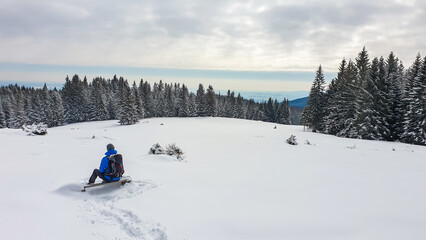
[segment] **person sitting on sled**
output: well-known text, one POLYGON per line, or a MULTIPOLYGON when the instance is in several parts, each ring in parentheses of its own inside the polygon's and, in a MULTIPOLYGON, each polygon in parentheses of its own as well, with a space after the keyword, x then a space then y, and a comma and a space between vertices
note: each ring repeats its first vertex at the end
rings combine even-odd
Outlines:
MULTIPOLYGON (((116 151, 114 145, 110 143, 106 146, 107 150, 104 157, 102 158, 101 163, 99 169, 94 169, 94 170, 89 180, 88 184, 93 184, 95 181, 97 177, 99 177, 105 182, 109 182, 116 181, 120 180, 122 173, 120 174, 115 174, 112 176, 110 176, 110 168, 109 170, 111 164, 109 164, 111 156, 122 156, 119 154, 117 154, 117 149, 116 151)), ((121 169, 122 167, 122 161, 121 163, 121 169)))

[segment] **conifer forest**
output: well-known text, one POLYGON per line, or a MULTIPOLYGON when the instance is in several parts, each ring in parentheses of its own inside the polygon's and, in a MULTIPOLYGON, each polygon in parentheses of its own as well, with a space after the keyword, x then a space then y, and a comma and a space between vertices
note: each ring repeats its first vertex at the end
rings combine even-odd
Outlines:
MULTIPOLYGON (((67 75, 63 89, 48 89, 46 85, 42 88, 28 88, 24 86, 12 85, 0 87, 0 128, 20 128, 26 125, 43 123, 50 127, 71 123, 117 119, 120 124, 127 125, 135 124, 141 119, 155 117, 197 117, 208 116, 247 119, 286 124, 298 123, 292 116, 293 109, 289 107, 289 101, 285 98, 280 102, 271 98, 267 101, 257 102, 252 99, 248 100, 230 90, 224 95, 216 94, 211 84, 205 89, 201 83, 195 93, 189 91, 187 87, 178 83, 170 84, 160 81, 152 86, 149 82, 142 80, 138 83, 129 84, 124 78, 115 76, 111 79, 96 77, 90 83, 86 77, 82 79, 76 74, 70 80, 67 75)), ((301 123, 314 131, 344 137, 375 140, 396 141, 415 144, 426 145, 426 60, 418 54, 410 67, 406 69, 400 60, 391 52, 387 58, 382 57, 370 59, 365 47, 358 55, 354 61, 343 59, 338 68, 337 76, 326 86, 322 67, 319 66, 309 94, 309 99, 300 119, 301 123)))
POLYGON ((303 112, 301 122, 315 131, 343 137, 377 140, 396 141, 422 145, 426 145, 426 58, 422 58, 419 53, 411 66, 406 70, 401 61, 391 52, 387 58, 382 57, 370 59, 367 51, 364 47, 358 54, 355 61, 342 59, 336 76, 326 88, 322 67, 319 66, 310 91, 308 103, 303 112))
POLYGON ((271 98, 265 102, 258 103, 251 99, 246 101, 240 94, 236 95, 233 91, 228 90, 226 95, 216 94, 211 85, 206 90, 201 83, 195 93, 190 92, 184 84, 167 84, 160 81, 152 86, 146 81, 140 80, 139 85, 135 82, 131 85, 122 77, 114 76, 111 80, 100 77, 95 78, 89 83, 85 76, 82 81, 77 74, 70 79, 66 77, 64 87, 60 90, 55 89, 51 90, 45 85, 40 89, 21 87, 17 85, 12 85, 0 87, 0 128, 20 128, 25 125, 43 123, 50 127, 58 126, 68 123, 119 119, 120 124, 129 125, 137 123, 140 119, 155 117, 189 117, 208 116, 247 119, 287 124, 291 124, 289 102, 286 98, 281 103, 271 98))

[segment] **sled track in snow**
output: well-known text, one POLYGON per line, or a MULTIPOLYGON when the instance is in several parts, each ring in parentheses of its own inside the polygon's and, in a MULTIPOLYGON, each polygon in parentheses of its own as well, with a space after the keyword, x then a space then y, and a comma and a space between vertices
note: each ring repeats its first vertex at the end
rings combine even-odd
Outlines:
MULTIPOLYGON (((114 191, 110 189, 94 189, 94 191, 88 191, 89 198, 85 200, 80 207, 81 211, 78 217, 82 217, 88 224, 92 224, 94 229, 99 229, 103 236, 105 227, 108 226, 114 239, 132 239, 155 240, 166 240, 167 236, 164 228, 158 223, 154 223, 145 221, 138 216, 130 209, 122 209, 117 206, 120 200, 127 199, 139 196, 145 192, 158 187, 153 181, 135 181, 128 183, 114 191), (117 232, 122 233, 116 237, 117 232)), ((102 235, 95 232, 94 235, 102 235)))

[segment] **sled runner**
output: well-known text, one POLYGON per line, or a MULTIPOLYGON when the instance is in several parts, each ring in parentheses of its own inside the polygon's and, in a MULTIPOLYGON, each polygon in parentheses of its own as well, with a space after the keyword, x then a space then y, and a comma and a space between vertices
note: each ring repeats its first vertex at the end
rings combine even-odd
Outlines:
POLYGON ((119 184, 123 185, 132 181, 132 180, 130 176, 124 176, 119 179, 121 180, 110 182, 106 182, 90 184, 85 184, 81 187, 83 187, 81 191, 84 192, 85 192, 87 188, 98 187, 103 185, 114 184, 119 184))

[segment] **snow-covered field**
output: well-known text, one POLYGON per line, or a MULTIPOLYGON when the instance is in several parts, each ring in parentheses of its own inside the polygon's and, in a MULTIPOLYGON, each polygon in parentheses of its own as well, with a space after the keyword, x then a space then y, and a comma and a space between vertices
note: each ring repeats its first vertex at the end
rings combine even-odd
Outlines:
POLYGON ((174 240, 275 239, 363 239, 397 239, 426 240, 426 147, 396 143, 345 139, 303 131, 303 127, 279 125, 261 122, 218 118, 162 118, 143 120, 134 126, 121 126, 115 121, 82 123, 49 129, 47 136, 26 136, 22 130, 0 129, 0 135, 2 180, 0 184, 0 230, 2 239, 170 239, 174 240), (111 142, 124 157, 126 174, 132 176, 133 182, 123 186, 109 185, 80 192, 81 185, 99 165, 106 145, 111 142), (169 156, 148 155, 149 148, 156 143, 164 145, 175 143, 185 152, 185 161, 180 162, 169 156), (289 145, 284 141, 292 134, 298 138, 299 146, 289 145))

